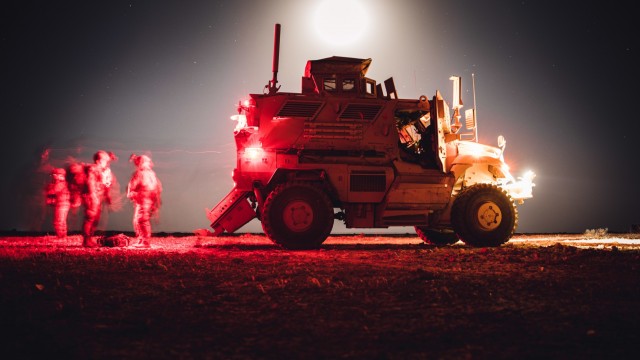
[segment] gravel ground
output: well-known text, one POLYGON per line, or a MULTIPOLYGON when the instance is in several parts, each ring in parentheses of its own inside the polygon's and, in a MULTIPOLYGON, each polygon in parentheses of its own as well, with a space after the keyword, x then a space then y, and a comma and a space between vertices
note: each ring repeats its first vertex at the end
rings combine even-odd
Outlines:
POLYGON ((446 247, 425 246, 415 235, 332 235, 318 251, 289 251, 278 248, 259 233, 214 238, 206 236, 159 236, 152 238, 150 250, 125 247, 82 248, 80 236, 74 235, 63 241, 47 236, 0 236, 0 323, 3 358, 100 358, 321 359, 476 359, 480 358, 635 359, 640 338, 640 238, 634 234, 609 234, 600 237, 581 234, 519 234, 500 248, 472 248, 460 243, 446 247))

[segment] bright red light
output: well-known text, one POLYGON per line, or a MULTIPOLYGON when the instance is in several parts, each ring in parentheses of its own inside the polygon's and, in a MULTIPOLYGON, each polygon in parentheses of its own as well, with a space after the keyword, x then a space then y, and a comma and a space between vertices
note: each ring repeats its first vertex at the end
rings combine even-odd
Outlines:
POLYGON ((254 147, 247 147, 249 148, 245 148, 245 156, 247 160, 254 161, 262 157, 263 153, 264 152, 262 148, 254 147))

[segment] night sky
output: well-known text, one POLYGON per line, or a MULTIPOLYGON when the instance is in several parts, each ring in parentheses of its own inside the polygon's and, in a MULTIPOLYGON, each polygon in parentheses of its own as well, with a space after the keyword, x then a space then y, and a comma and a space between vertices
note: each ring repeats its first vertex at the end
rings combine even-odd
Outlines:
MULTIPOLYGON (((50 164, 61 167, 69 156, 88 163, 96 149, 112 150, 120 159, 111 166, 123 191, 135 167, 128 160, 130 153, 150 153, 165 190, 159 223, 152 223, 153 231, 184 232, 210 227, 204 209, 213 207, 232 188, 231 171, 235 165, 232 115, 236 113, 236 104, 250 93, 261 93, 271 76, 274 23, 282 23, 279 82, 284 92, 299 92, 306 60, 337 56, 373 58, 367 76, 381 82, 393 76, 400 98, 432 97, 438 89, 451 101, 451 75, 462 75, 464 108, 472 107, 471 74, 475 74, 480 142, 496 146, 498 134, 506 137, 505 159, 516 176, 529 169, 536 172, 534 198, 519 207, 519 233, 579 232, 598 227, 625 233, 632 224, 640 224, 640 195, 638 145, 640 122, 636 111, 637 91, 638 36, 634 36, 637 20, 629 2, 508 1, 504 0, 474 1, 342 0, 345 10, 319 16, 320 0, 234 1, 76 1, 19 1, 3 5, 0 38, 2 125, 0 192, 0 230, 51 230, 50 218, 41 219, 36 193, 42 189, 43 174, 36 172, 41 150, 50 148, 50 164), (320 19, 338 32, 337 40, 319 24, 320 19)), ((131 231, 132 206, 126 200, 122 211, 103 214, 103 229, 131 231)), ((256 219, 239 232, 261 232, 261 226, 256 219)), ((367 232, 360 229, 347 230, 337 221, 333 232, 367 232)), ((71 215, 70 230, 79 230, 78 218, 71 215)), ((409 232, 411 228, 391 228, 386 232, 409 232)))

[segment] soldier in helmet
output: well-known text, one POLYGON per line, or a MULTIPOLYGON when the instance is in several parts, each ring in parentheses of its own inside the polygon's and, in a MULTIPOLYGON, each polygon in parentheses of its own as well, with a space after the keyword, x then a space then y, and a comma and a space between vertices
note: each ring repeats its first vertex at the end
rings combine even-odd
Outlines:
POLYGON ((66 170, 67 174, 67 180, 69 188, 71 199, 71 208, 77 210, 82 204, 82 198, 83 190, 86 185, 86 175, 85 167, 89 165, 87 164, 73 160, 68 163, 66 170))
POLYGON ((127 190, 127 197, 134 203, 133 227, 139 243, 133 245, 139 247, 150 247, 149 240, 151 236, 151 231, 150 218, 157 213, 161 204, 161 199, 162 187, 161 183, 152 169, 153 163, 147 155, 139 155, 132 154, 130 160, 136 166, 136 170, 133 174, 129 182, 127 190))
POLYGON ((83 194, 86 184, 86 169, 90 165, 72 158, 68 158, 66 164, 66 178, 68 185, 70 196, 70 209, 68 219, 68 227, 79 227, 78 220, 82 221, 81 217, 82 213, 79 211, 83 203, 83 194))
POLYGON ((116 182, 115 177, 111 171, 110 167, 110 163, 118 158, 113 153, 100 150, 94 154, 94 163, 88 166, 86 174, 86 178, 83 195, 83 199, 85 208, 85 216, 83 226, 83 247, 95 247, 100 246, 93 237, 97 226, 100 220, 103 204, 112 204, 112 189, 116 182))
POLYGON ((66 238, 67 234, 67 217, 70 207, 70 194, 66 178, 66 172, 64 168, 54 168, 51 172, 51 182, 47 184, 45 191, 46 201, 47 204, 53 207, 53 224, 57 237, 61 239, 66 238))

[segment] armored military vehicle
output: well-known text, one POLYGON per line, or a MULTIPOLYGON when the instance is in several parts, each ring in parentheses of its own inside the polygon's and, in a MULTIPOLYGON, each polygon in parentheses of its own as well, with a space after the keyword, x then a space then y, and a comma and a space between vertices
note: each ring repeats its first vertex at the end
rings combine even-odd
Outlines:
POLYGON ((237 161, 232 176, 235 186, 216 206, 207 212, 214 235, 234 232, 256 217, 260 220, 265 234, 275 243, 287 249, 312 249, 320 247, 332 230, 335 220, 343 221, 347 228, 385 228, 397 226, 413 226, 424 243, 447 246, 460 240, 471 246, 482 247, 499 246, 509 240, 517 227, 518 215, 516 206, 532 196, 532 173, 515 180, 504 160, 505 140, 500 136, 497 147, 478 143, 475 109, 465 111, 464 126, 461 121, 460 77, 452 76, 454 93, 451 109, 439 91, 429 98, 423 95, 416 99, 399 99, 392 77, 380 83, 365 76, 373 60, 336 56, 307 62, 299 93, 280 93, 277 78, 279 57, 280 25, 276 23, 272 78, 260 94, 252 94, 238 104, 234 137, 237 149, 237 161))

